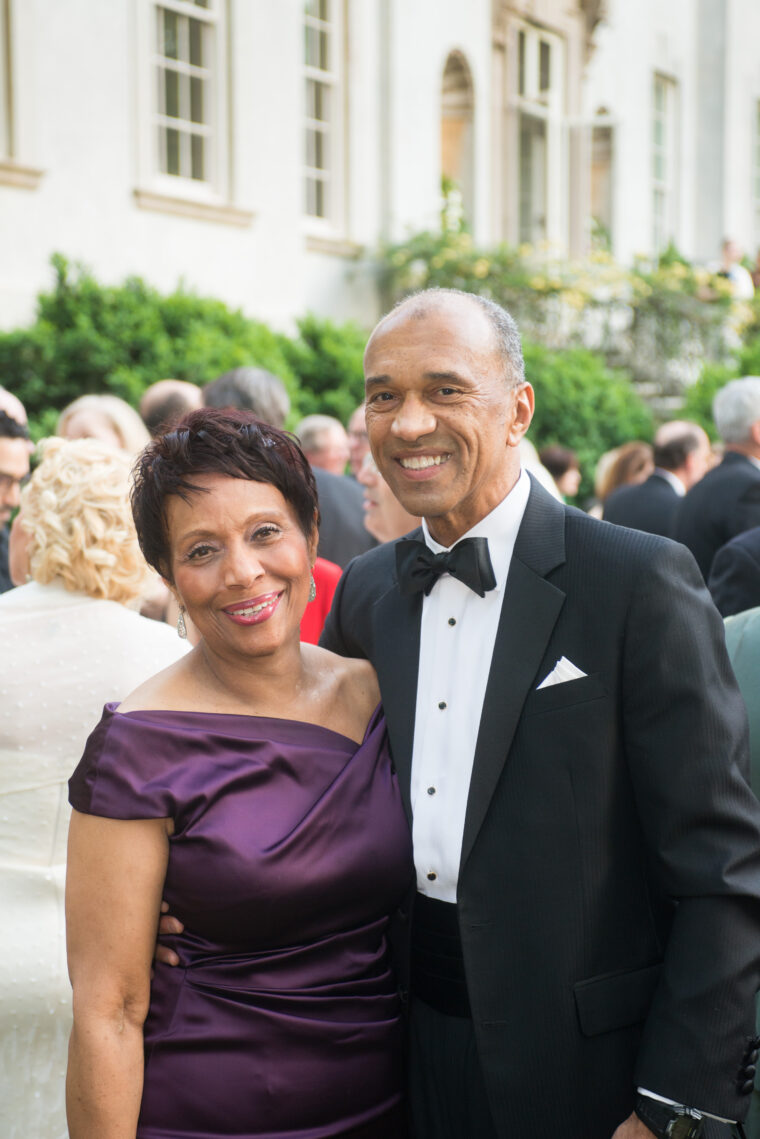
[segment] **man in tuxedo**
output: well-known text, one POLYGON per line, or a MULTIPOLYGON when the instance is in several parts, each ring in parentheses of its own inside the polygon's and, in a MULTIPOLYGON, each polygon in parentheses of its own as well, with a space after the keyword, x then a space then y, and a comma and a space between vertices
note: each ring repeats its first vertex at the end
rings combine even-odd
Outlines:
POLYGON ((715 552, 737 535, 760 524, 760 377, 749 376, 731 381, 718 391, 713 403, 713 416, 718 433, 725 444, 725 454, 722 462, 691 488, 679 505, 673 537, 691 550, 707 582, 715 552))
POLYGON ((713 560, 708 581, 708 585, 715 604, 722 616, 727 617, 760 606, 760 525, 739 535, 718 550, 713 560))
POLYGON ((642 483, 624 485, 609 495, 604 504, 603 520, 620 525, 671 538, 679 502, 689 489, 705 475, 710 461, 710 442, 705 432, 699 425, 686 421, 672 421, 661 426, 654 436, 654 455, 655 471, 642 483))
POLYGON ((758 1046, 752 1019, 760 946, 760 810, 748 787, 746 717, 725 653, 722 626, 689 553, 662 538, 606 525, 555 501, 519 467, 518 446, 534 411, 516 327, 508 314, 488 300, 447 290, 430 290, 402 302, 372 333, 365 356, 368 434, 376 464, 407 511, 424 518, 422 529, 354 560, 342 577, 321 643, 337 652, 369 658, 377 668, 400 789, 413 828, 417 887, 408 913, 410 958, 410 1097, 415 1139, 645 1139, 703 1134, 704 1114, 735 1121, 747 1110, 758 1046))

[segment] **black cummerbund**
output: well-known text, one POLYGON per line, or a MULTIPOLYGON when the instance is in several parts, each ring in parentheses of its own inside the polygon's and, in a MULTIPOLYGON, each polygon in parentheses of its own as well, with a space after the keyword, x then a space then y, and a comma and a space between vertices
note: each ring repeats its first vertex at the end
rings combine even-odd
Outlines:
POLYGON ((467 1017, 471 1015, 465 975, 456 904, 438 901, 417 892, 414 904, 411 937, 411 993, 438 1011, 451 1016, 467 1017))

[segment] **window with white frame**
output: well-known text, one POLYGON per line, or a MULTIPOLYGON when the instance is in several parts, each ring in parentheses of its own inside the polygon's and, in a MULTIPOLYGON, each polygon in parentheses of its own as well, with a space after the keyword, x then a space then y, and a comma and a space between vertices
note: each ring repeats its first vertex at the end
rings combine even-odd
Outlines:
POLYGON ((652 231, 653 253, 660 254, 674 237, 676 184, 677 109, 678 91, 676 82, 656 73, 653 78, 652 101, 652 231))
POLYGON ((519 178, 518 239, 520 243, 534 244, 546 240, 558 243, 563 241, 562 222, 564 210, 561 194, 565 179, 561 176, 564 160, 562 130, 564 107, 564 73, 565 67, 564 44, 561 39, 545 30, 527 24, 517 26, 517 91, 519 178))
POLYGON ((151 88, 154 93, 151 109, 150 163, 152 182, 168 192, 200 197, 224 195, 226 187, 224 160, 226 119, 224 31, 225 0, 151 0, 151 88))
POLYGON ((325 226, 333 230, 339 228, 342 206, 342 187, 341 183, 343 152, 342 75, 343 29, 341 0, 306 0, 304 8, 305 124, 305 212, 308 218, 317 219, 325 226))

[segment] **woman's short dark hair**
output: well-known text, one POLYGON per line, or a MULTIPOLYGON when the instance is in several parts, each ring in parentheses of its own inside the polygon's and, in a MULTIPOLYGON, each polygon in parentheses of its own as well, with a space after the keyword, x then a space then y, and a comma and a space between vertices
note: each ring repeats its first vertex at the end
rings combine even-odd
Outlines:
POLYGON ((187 502, 192 494, 205 490, 193 480, 196 476, 211 473, 268 484, 276 487, 293 509, 302 532, 309 538, 319 521, 317 490, 311 468, 294 436, 260 420, 251 412, 243 410, 203 408, 189 413, 168 433, 152 441, 143 451, 135 467, 131 503, 139 543, 146 561, 161 574, 171 580, 166 504, 170 496, 177 495, 187 502))

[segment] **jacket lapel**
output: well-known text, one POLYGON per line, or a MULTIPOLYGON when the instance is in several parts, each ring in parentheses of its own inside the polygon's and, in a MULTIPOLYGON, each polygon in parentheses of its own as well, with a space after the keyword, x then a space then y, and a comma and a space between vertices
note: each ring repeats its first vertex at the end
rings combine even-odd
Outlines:
MULTIPOLYGON (((374 642, 373 663, 377 671, 386 719, 393 760, 398 772, 400 790, 410 826, 412 819, 410 790, 420 643, 420 631, 422 607, 422 593, 404 596, 399 593, 394 571, 393 583, 389 589, 375 604, 372 616, 374 642)), ((422 530, 418 529, 407 536, 422 541, 422 530)))
POLYGON ((517 539, 507 580, 476 746, 465 820, 460 868, 464 867, 484 819, 507 758, 525 700, 535 682, 536 675, 566 595, 545 579, 545 575, 564 562, 564 508, 532 479, 532 489, 517 539))

